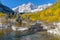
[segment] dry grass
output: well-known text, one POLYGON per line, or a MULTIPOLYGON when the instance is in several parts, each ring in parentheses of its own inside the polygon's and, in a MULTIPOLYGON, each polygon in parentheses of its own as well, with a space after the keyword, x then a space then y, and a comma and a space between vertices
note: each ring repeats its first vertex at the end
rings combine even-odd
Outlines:
POLYGON ((4 30, 0 29, 0 36, 2 36, 6 34, 8 33, 6 32, 12 32, 12 30, 8 29, 2 29, 4 30))
POLYGON ((60 38, 58 36, 51 34, 49 34, 45 31, 41 31, 43 32, 38 32, 43 36, 42 40, 56 40, 60 40, 60 38), (43 38, 44 38, 45 39, 43 39, 43 38))
POLYGON ((55 36, 51 38, 53 39, 51 40, 60 40, 60 38, 59 38, 55 36))
POLYGON ((4 35, 6 32, 6 30, 1 30, 0 28, 0 36, 4 35))

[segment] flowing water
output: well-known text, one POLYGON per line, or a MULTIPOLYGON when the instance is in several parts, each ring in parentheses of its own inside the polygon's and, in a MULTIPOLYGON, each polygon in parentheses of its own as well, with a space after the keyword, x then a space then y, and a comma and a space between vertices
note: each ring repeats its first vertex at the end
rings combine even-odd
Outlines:
MULTIPOLYGON (((33 34, 22 36, 18 37, 14 37, 15 33, 13 32, 7 34, 6 35, 0 36, 0 40, 57 40, 59 39, 55 39, 54 36, 51 35, 46 32, 38 32, 33 34)), ((20 35, 20 34, 19 33, 19 35, 20 35)))

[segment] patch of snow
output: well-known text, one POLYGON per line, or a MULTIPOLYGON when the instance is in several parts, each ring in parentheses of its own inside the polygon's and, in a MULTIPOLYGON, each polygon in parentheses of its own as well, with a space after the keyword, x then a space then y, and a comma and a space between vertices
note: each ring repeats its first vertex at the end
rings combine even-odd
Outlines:
POLYGON ((17 31, 15 30, 20 31, 28 30, 28 28, 26 27, 18 27, 12 26, 12 30, 17 31))
POLYGON ((26 30, 28 30, 27 26, 26 28, 20 27, 16 29, 23 31, 26 30))
POLYGON ((16 31, 16 27, 12 26, 12 30, 16 31))

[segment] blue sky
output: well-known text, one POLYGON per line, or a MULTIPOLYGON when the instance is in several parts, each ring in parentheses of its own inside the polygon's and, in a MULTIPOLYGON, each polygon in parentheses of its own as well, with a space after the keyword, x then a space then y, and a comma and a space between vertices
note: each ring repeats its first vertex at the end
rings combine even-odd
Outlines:
POLYGON ((1 1, 3 5, 5 5, 11 8, 11 9, 15 7, 20 5, 29 3, 30 2, 37 6, 40 5, 44 4, 53 3, 57 1, 55 0, 0 0, 1 1))

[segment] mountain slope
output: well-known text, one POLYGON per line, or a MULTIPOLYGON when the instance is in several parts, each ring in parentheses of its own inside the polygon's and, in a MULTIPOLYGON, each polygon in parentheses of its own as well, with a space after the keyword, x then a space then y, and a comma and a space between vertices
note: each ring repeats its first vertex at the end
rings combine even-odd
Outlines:
POLYGON ((41 21, 50 23, 51 22, 59 22, 60 20, 60 4, 59 3, 55 3, 54 5, 50 7, 45 10, 37 12, 34 12, 32 15, 31 13, 27 14, 23 14, 22 17, 26 19, 27 17, 31 18, 29 19, 33 21, 40 20, 41 21))
POLYGON ((7 13, 14 13, 14 11, 9 8, 8 7, 3 5, 3 4, 0 3, 0 12, 7 13))
POLYGON ((13 8, 14 11, 22 13, 20 12, 34 12, 43 10, 51 6, 53 4, 48 3, 50 4, 39 5, 41 6, 35 6, 34 4, 30 3, 26 4, 24 4, 20 6, 18 6, 15 8, 13 8))

